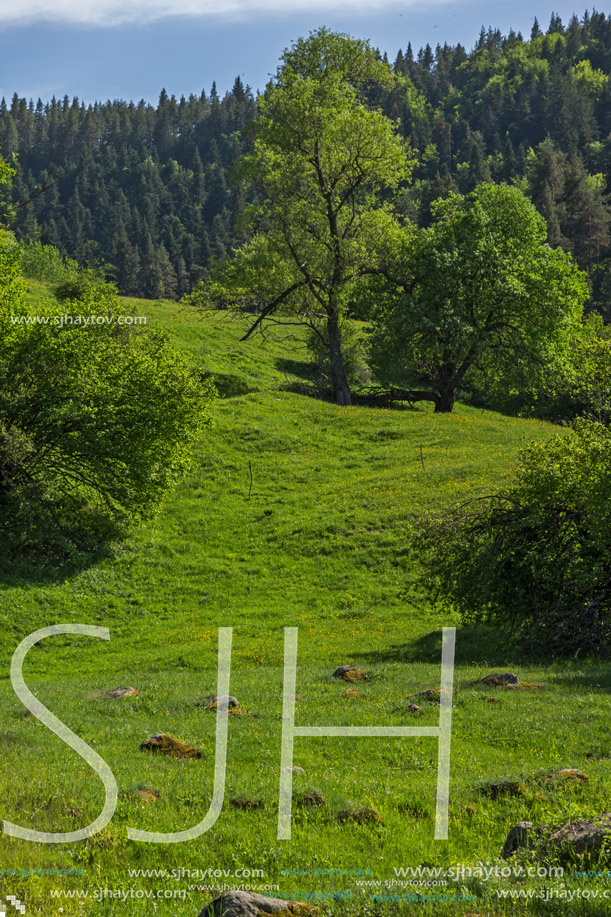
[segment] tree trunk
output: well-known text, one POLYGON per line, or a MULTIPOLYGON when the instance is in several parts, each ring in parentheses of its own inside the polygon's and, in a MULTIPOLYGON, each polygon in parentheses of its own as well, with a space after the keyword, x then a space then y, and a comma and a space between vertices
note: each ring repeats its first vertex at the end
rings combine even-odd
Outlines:
POLYGON ((336 404, 347 406, 352 404, 352 398, 350 388, 345 374, 338 317, 336 313, 328 315, 327 326, 329 345, 329 356, 331 365, 334 400, 336 404))
POLYGON ((441 390, 435 403, 434 413, 451 413, 453 409, 455 401, 455 393, 453 389, 448 390, 441 390))

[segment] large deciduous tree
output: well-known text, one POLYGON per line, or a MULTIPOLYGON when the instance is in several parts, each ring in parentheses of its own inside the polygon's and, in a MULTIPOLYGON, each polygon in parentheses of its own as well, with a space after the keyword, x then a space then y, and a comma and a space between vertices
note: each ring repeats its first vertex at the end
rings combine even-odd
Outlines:
POLYGON ((385 250, 404 230, 394 218, 390 203, 383 199, 410 176, 412 163, 392 121, 366 104, 366 89, 372 82, 389 84, 394 78, 388 66, 366 42, 322 30, 298 41, 285 53, 276 76, 260 100, 260 116, 254 124, 254 149, 242 162, 240 177, 256 189, 262 203, 247 212, 252 239, 217 266, 208 282, 192 298, 197 301, 256 313, 246 338, 269 322, 307 325, 318 335, 328 354, 331 369, 334 399, 339 404, 350 405, 352 398, 343 360, 341 320, 365 275, 381 268, 385 250))
POLYGON ((588 291, 586 281, 567 253, 546 244, 546 222, 516 187, 486 183, 467 196, 454 194, 433 204, 434 224, 421 231, 406 251, 399 285, 374 280, 376 302, 373 338, 373 361, 378 378, 386 384, 408 387, 402 394, 410 399, 433 401, 436 412, 451 412, 458 391, 475 385, 479 388, 512 387, 524 391, 535 387, 549 367, 568 359, 570 342, 579 324, 588 291))

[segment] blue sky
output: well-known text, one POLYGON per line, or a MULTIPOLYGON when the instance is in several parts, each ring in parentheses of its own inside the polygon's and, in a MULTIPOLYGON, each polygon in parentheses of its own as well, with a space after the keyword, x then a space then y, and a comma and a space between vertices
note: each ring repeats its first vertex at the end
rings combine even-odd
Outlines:
POLYGON ((215 79, 221 93, 230 88, 237 74, 254 89, 263 88, 283 49, 294 39, 322 25, 369 39, 392 59, 411 41, 415 49, 427 43, 461 42, 471 49, 482 26, 492 25, 506 32, 512 27, 528 36, 535 14, 546 29, 552 11, 558 12, 566 22, 574 10, 581 17, 584 9, 564 0, 549 3, 530 0, 313 0, 54 0, 0 0, 0 96, 11 97, 14 92, 33 100, 76 95, 87 102, 117 98, 156 101, 162 88, 178 96, 208 90, 215 79))

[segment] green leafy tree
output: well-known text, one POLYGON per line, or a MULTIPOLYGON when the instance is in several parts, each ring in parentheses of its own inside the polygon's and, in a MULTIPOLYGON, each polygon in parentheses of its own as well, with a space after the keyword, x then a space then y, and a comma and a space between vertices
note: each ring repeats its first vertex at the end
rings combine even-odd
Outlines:
POLYGON ((555 406, 563 407, 572 419, 578 416, 584 416, 609 426, 611 422, 611 328, 604 325, 601 315, 595 312, 590 312, 572 342, 568 364, 564 366, 559 374, 546 380, 546 385, 540 394, 550 407, 549 413, 553 414, 555 406))
POLYGON ((451 412, 458 391, 470 387, 494 389, 501 386, 527 390, 536 386, 549 367, 568 360, 570 341, 577 330, 588 291, 585 279, 566 252, 547 246, 545 221, 517 188, 504 185, 483 184, 467 196, 453 194, 433 205, 434 223, 418 234, 393 272, 402 276, 399 286, 374 282, 377 302, 372 339, 374 368, 378 378, 387 385, 411 387, 401 394, 409 399, 433 401, 436 412, 451 412))
POLYGON ((467 620, 487 620, 506 625, 523 638, 528 649, 545 654, 584 654, 608 650, 611 633, 611 429, 593 421, 579 420, 571 432, 558 435, 546 443, 532 444, 522 453, 515 482, 495 495, 455 507, 423 520, 416 541, 424 565, 426 582, 436 588, 443 601, 458 609, 467 620))
POLYGON ((110 518, 137 517, 150 510, 188 465, 197 438, 209 422, 209 407, 214 391, 161 333, 134 331, 109 319, 122 311, 110 287, 90 289, 83 301, 70 303, 70 322, 64 322, 65 306, 50 302, 30 313, 19 274, 21 250, 10 233, 0 230, 0 535, 12 531, 16 520, 26 520, 30 528, 47 515, 69 528, 75 517, 95 507, 110 518))
POLYGON ((383 268, 383 252, 403 231, 383 197, 409 178, 412 164, 394 123, 365 102, 365 89, 373 81, 390 84, 394 78, 390 69, 366 43, 320 29, 285 52, 278 74, 260 101, 260 116, 254 125, 254 150, 243 161, 239 175, 257 191, 263 203, 250 209, 248 217, 253 239, 219 264, 208 282, 192 297, 194 302, 256 312, 246 338, 269 322, 307 325, 317 336, 328 354, 334 400, 339 404, 350 405, 352 398, 343 358, 341 321, 365 276, 383 268))

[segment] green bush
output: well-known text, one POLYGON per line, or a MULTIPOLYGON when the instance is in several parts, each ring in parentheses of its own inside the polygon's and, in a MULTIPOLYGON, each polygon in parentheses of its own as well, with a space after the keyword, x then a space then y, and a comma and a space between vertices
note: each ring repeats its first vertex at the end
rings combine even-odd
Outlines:
POLYGON ((109 287, 90 289, 82 302, 70 302, 71 324, 62 323, 63 306, 50 301, 35 314, 28 313, 19 279, 19 250, 9 233, 0 234, 0 536, 29 518, 27 529, 50 518, 66 531, 77 518, 102 516, 120 521, 149 513, 188 465, 195 441, 209 421, 209 406, 215 390, 161 334, 134 330, 110 321, 94 322, 90 317, 122 312, 109 287))
POLYGON ((90 269, 83 269, 66 277, 52 289, 57 300, 61 303, 84 300, 93 297, 107 296, 115 297, 119 294, 115 284, 106 282, 98 273, 90 269))
POLYGON ((79 264, 72 259, 62 256, 58 249, 51 245, 44 245, 38 241, 30 241, 22 244, 21 257, 21 270, 24 276, 31 279, 56 283, 64 282, 77 275, 79 271, 79 264))
POLYGON ((435 584, 442 599, 457 608, 465 619, 496 621, 517 631, 529 650, 544 654, 597 653, 608 649, 611 632, 611 429, 590 420, 578 420, 571 431, 542 444, 529 445, 522 453, 515 482, 497 494, 457 506, 423 521, 416 540, 422 554, 427 582, 435 584))

